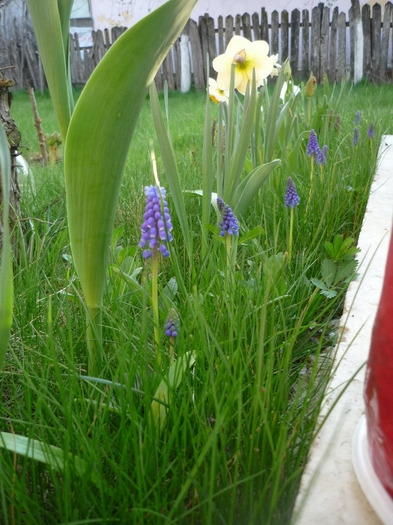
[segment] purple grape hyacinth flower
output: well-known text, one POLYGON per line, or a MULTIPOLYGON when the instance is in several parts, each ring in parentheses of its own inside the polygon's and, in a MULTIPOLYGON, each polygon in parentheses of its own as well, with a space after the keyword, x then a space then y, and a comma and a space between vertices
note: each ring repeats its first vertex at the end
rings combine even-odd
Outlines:
POLYGON ((357 127, 355 127, 354 130, 353 142, 356 147, 359 141, 359 132, 357 127))
POLYGON ((322 166, 327 164, 327 150, 328 146, 326 145, 325 144, 321 150, 320 149, 316 157, 317 163, 322 166))
POLYGON ((177 312, 173 309, 171 309, 168 315, 165 325, 165 335, 169 337, 173 338, 177 336, 179 332, 179 318, 177 312))
POLYGON ((223 237, 226 235, 238 235, 238 222, 231 209, 219 196, 217 199, 217 204, 218 208, 222 215, 222 219, 220 222, 221 231, 220 232, 220 236, 223 237))
POLYGON ((311 129, 307 146, 307 155, 309 156, 318 155, 318 154, 320 150, 318 140, 315 131, 311 129))
POLYGON ((361 120, 360 116, 360 112, 358 109, 356 112, 355 118, 354 120, 355 124, 359 124, 361 120))
POLYGON ((169 253, 164 243, 170 242, 173 238, 170 232, 173 228, 172 226, 166 199, 166 193, 165 188, 161 187, 160 190, 155 186, 145 186, 146 203, 145 212, 143 216, 144 221, 141 227, 141 239, 139 245, 142 248, 149 247, 143 251, 142 256, 147 259, 152 256, 153 252, 159 250, 163 257, 169 257, 169 253), (160 192, 162 197, 163 210, 164 214, 162 214, 160 192))
POLYGON ((368 137, 369 139, 373 138, 375 134, 374 129, 373 122, 371 122, 368 132, 368 137))
POLYGON ((297 193, 296 187, 291 177, 288 177, 287 184, 287 189, 285 197, 285 206, 293 208, 297 205, 298 205, 300 201, 300 197, 297 193))

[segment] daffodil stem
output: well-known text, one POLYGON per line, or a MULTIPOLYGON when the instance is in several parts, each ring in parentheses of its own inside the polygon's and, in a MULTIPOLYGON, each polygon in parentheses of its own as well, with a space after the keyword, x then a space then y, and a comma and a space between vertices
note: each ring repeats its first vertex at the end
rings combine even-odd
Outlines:
POLYGON ((289 262, 291 262, 292 254, 293 233, 294 211, 294 208, 291 207, 290 212, 290 226, 289 237, 288 254, 288 258, 289 262))
POLYGON ((154 334, 154 338, 156 347, 157 357, 158 364, 161 365, 161 357, 159 348, 160 344, 159 318, 158 303, 158 255, 157 250, 155 247, 152 254, 152 308, 153 312, 154 334))
POLYGON ((306 217, 307 215, 307 214, 309 206, 311 200, 312 192, 313 179, 314 165, 314 153, 311 157, 311 167, 310 182, 310 186, 309 195, 306 208, 305 215, 306 217))
POLYGON ((307 116, 308 114, 307 121, 307 127, 310 127, 311 113, 311 98, 308 98, 307 103, 307 116))

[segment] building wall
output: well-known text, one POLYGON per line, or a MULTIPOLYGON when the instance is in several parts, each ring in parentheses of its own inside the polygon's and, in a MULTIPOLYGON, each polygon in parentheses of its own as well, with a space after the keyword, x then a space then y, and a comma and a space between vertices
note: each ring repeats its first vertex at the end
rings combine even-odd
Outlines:
MULTIPOLYGON (((300 9, 311 9, 320 3, 316 0, 240 0, 199 0, 190 17, 195 20, 207 13, 215 19, 221 15, 223 16, 257 12, 260 12, 263 6, 269 14, 274 10, 280 11, 285 10, 291 11, 296 8, 300 9)), ((117 25, 129 27, 133 25, 145 16, 165 2, 165 0, 90 0, 93 21, 95 30, 100 29, 109 28, 117 25)), ((351 0, 328 0, 324 3, 333 7, 338 6, 341 11, 348 11, 351 5, 351 0)))

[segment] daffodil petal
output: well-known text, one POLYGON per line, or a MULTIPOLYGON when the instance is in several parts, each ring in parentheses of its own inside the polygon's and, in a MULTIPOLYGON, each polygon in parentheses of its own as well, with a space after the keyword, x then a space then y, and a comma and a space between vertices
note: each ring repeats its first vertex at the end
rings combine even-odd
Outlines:
POLYGON ((232 59, 238 52, 244 49, 247 50, 251 44, 251 42, 246 38, 238 35, 234 35, 229 42, 225 52, 225 55, 229 55, 232 59))
POLYGON ((247 58, 251 60, 255 58, 253 57, 264 55, 268 55, 269 51, 269 46, 267 42, 262 40, 256 40, 258 41, 251 42, 248 48, 247 49, 247 58))
POLYGON ((224 70, 228 69, 230 70, 231 69, 231 65, 233 61, 233 58, 226 54, 222 54, 213 59, 212 64, 214 70, 219 73, 224 70))

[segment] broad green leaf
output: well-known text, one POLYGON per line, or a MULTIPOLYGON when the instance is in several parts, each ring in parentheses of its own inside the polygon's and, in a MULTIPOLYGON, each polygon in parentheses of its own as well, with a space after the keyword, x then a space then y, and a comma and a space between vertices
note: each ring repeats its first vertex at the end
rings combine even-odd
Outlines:
POLYGON ((13 292, 13 279, 12 256, 10 241, 9 222, 9 197, 11 173, 10 154, 7 138, 3 127, 0 122, 0 164, 2 199, 2 218, 3 230, 1 242, 2 246, 0 268, 0 370, 3 369, 6 353, 8 346, 10 335, 12 320, 13 292))
POLYGON ((71 245, 75 264, 81 283, 87 307, 91 309, 101 308, 115 213, 122 176, 132 136, 147 90, 168 50, 183 28, 197 0, 171 0, 124 33, 109 49, 91 76, 78 101, 69 127, 65 150, 65 160, 67 207, 71 245))
POLYGON ((175 362, 171 364, 168 372, 168 376, 162 380, 154 395, 154 399, 151 405, 151 416, 154 427, 158 432, 162 429, 166 419, 167 408, 169 404, 169 393, 175 391, 178 387, 183 379, 186 370, 195 364, 195 356, 194 352, 190 351, 179 357, 175 362))
MULTIPOLYGON (((57 447, 35 439, 28 438, 28 437, 5 432, 0 432, 0 447, 9 451, 46 464, 50 467, 58 471, 64 470, 66 463, 65 458, 72 455, 67 453, 57 447)), ((94 470, 89 467, 86 462, 77 456, 73 456, 69 459, 75 469, 76 473, 80 476, 88 476, 94 484, 98 484, 98 478, 94 470)))
POLYGON ((244 214, 261 187, 264 184, 272 170, 281 162, 278 158, 268 163, 261 165, 251 172, 242 182, 239 186, 239 190, 235 195, 234 214, 241 216, 244 214))
POLYGON ((27 0, 28 5, 37 42, 44 70, 61 133, 64 143, 71 116, 68 70, 68 47, 68 35, 66 44, 63 39, 63 34, 68 33, 69 25, 69 15, 74 0, 27 0))
POLYGON ((186 212, 177 168, 175 156, 169 132, 166 131, 163 120, 156 88, 154 82, 150 88, 150 99, 153 118, 154 123, 161 154, 167 178, 170 192, 180 224, 188 254, 191 259, 192 256, 192 237, 190 233, 189 225, 186 212))
POLYGON ((330 288, 334 283, 337 270, 337 267, 335 263, 330 259, 325 259, 322 261, 321 268, 321 273, 324 280, 328 288, 330 288))

